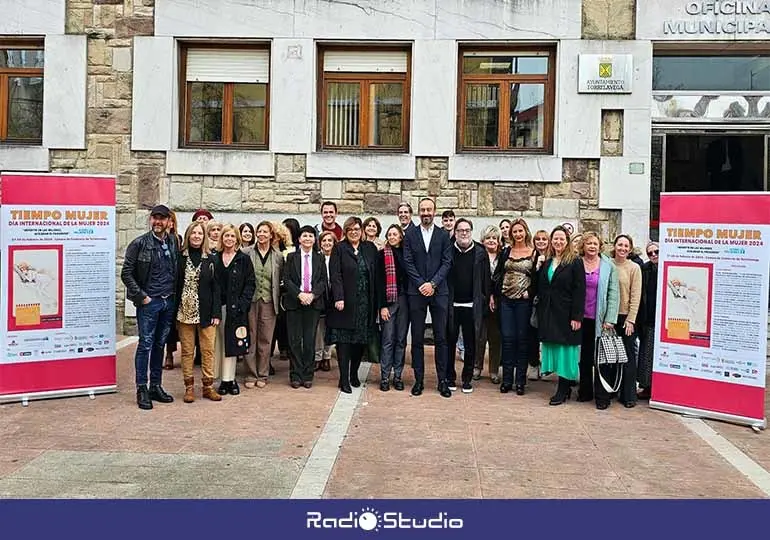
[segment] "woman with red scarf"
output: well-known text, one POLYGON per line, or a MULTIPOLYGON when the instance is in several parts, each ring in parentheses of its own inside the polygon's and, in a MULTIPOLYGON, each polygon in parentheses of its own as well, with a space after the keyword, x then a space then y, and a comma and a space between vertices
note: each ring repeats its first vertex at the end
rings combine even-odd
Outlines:
POLYGON ((379 277, 376 281, 376 290, 381 326, 381 337, 382 341, 380 363, 381 376, 380 391, 390 390, 390 375, 393 370, 393 388, 400 391, 404 389, 402 374, 405 361, 405 351, 409 317, 408 302, 406 294, 408 277, 403 266, 403 231, 399 225, 391 225, 386 232, 386 244, 378 254, 378 271, 379 277))

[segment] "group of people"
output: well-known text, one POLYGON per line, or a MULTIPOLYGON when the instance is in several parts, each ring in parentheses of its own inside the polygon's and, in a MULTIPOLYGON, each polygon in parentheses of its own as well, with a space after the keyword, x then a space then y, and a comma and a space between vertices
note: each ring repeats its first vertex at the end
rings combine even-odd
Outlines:
POLYGON ((396 222, 384 232, 377 218, 349 217, 339 226, 335 202, 321 203, 321 224, 301 226, 296 219, 236 225, 217 222, 207 210, 198 210, 182 236, 178 235, 175 214, 162 204, 151 209, 151 230, 133 241, 126 250, 122 272, 128 299, 136 305, 139 339, 135 359, 138 407, 151 410, 154 401, 168 404, 174 400, 162 387, 163 354, 167 346, 180 342, 186 403, 195 401, 194 368, 196 354, 200 355, 202 397, 216 401, 240 393, 235 367, 242 358, 246 388, 264 388, 274 371, 271 362, 275 346, 290 361, 289 382, 292 388, 311 388, 316 370, 330 371, 334 350, 339 371, 338 388, 346 394, 361 385, 358 373, 363 358, 380 364, 379 389, 403 391, 408 334, 411 329, 412 396, 424 393, 426 318, 430 312, 438 393, 448 399, 457 389, 469 394, 487 366, 490 379, 504 393, 525 394, 528 379, 554 374, 559 379, 550 405, 564 404, 577 385, 578 401, 595 401, 598 409, 606 409, 614 397, 628 408, 650 395, 658 247, 654 242, 647 245, 648 262, 642 262, 629 235, 617 236, 607 256, 602 239, 593 231, 575 235, 568 225, 532 234, 525 219, 506 220, 484 228, 476 241, 472 221, 446 210, 437 225, 435 201, 426 197, 419 202, 419 223, 414 223, 410 204, 399 205, 396 222), (628 359, 625 364, 599 364, 596 360, 596 345, 604 332, 616 332, 622 339, 628 359), (458 375, 455 359, 459 349, 463 367, 458 375))

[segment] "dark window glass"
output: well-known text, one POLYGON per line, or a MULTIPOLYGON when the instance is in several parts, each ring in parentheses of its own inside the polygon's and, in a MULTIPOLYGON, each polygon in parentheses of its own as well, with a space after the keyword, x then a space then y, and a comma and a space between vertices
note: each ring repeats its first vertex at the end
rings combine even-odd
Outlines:
POLYGON ((770 56, 655 56, 653 62, 653 90, 672 91, 770 91, 770 56))

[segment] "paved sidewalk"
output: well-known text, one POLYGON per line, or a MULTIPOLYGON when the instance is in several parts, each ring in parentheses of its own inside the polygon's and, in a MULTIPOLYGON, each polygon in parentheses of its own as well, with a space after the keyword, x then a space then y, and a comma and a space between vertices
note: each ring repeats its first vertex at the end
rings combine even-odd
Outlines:
MULTIPOLYGON (((164 372, 164 385, 178 400, 170 405, 156 404, 153 411, 140 411, 134 403, 133 345, 118 352, 119 392, 103 396, 32 401, 27 409, 18 404, 0 405, 0 428, 6 434, 0 447, 0 497, 155 498, 286 498, 306 491, 296 484, 311 454, 329 462, 331 471, 314 465, 306 470, 300 483, 324 486, 323 497, 390 498, 577 498, 682 497, 745 498, 764 497, 764 493, 684 425, 677 415, 651 410, 644 403, 630 411, 614 404, 608 411, 597 411, 591 404, 572 401, 560 407, 547 406, 555 383, 543 381, 530 383, 527 396, 501 395, 486 377, 476 383, 473 394, 456 393, 450 400, 439 397, 432 379, 426 380, 426 392, 418 399, 405 392, 379 392, 377 365, 371 366, 368 381, 357 402, 342 402, 333 421, 328 420, 338 398, 336 364, 330 373, 319 372, 312 390, 288 387, 288 362, 274 361, 277 374, 265 389, 242 390, 242 394, 217 403, 200 400, 184 405, 181 368, 164 372), (328 445, 344 434, 340 447, 328 445)), ((755 434, 746 428, 708 422, 766 469, 770 467, 770 448, 766 433, 755 434)), ((433 359, 428 351, 426 364, 432 371, 433 359)))

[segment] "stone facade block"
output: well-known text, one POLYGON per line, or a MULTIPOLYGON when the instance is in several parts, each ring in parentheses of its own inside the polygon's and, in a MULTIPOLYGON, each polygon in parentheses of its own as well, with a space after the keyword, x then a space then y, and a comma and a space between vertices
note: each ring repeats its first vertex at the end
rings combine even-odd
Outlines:
POLYGON ((401 201, 401 196, 382 193, 368 193, 364 195, 364 210, 369 213, 376 213, 395 214, 401 201))
POLYGON ((578 215, 579 207, 579 201, 572 199, 558 199, 544 198, 542 201, 542 213, 543 217, 573 217, 578 215))
POLYGON ((149 36, 154 34, 154 21, 152 17, 140 16, 121 18, 117 20, 115 30, 115 36, 118 38, 130 38, 136 36, 149 36))
MULTIPOLYGON (((170 186, 170 200, 175 210, 188 211, 194 211, 202 207, 202 185, 197 183, 177 182, 172 178, 170 186)), ((238 206, 240 206, 240 200, 238 206)))
POLYGON ((493 188, 493 206, 495 211, 523 211, 529 209, 529 187, 525 184, 520 186, 507 186, 495 185, 493 188))
POLYGON ((113 134, 130 134, 131 114, 130 108, 122 109, 116 109, 102 108, 100 109, 89 109, 87 113, 87 129, 90 133, 113 134))
POLYGON ((594 40, 629 40, 635 38, 635 26, 636 0, 582 0, 582 38, 594 40))
POLYGON ((142 165, 138 167, 137 175, 138 183, 138 204, 141 206, 152 206, 158 203, 160 198, 160 182, 162 174, 162 170, 160 166, 154 166, 142 165))
POLYGON ((212 211, 240 211, 241 207, 241 188, 236 189, 210 188, 204 186, 202 189, 202 198, 201 207, 206 208, 212 211))
POLYGON ((623 156, 623 141, 624 119, 622 110, 602 110, 601 138, 601 156, 623 156))
POLYGON ((321 180, 321 195, 324 200, 337 200, 342 198, 343 188, 343 182, 340 180, 321 180))

